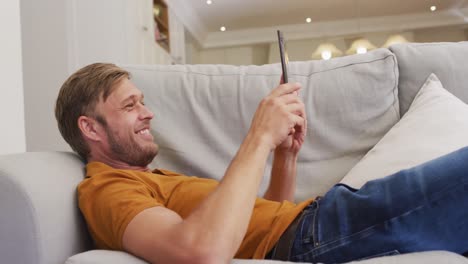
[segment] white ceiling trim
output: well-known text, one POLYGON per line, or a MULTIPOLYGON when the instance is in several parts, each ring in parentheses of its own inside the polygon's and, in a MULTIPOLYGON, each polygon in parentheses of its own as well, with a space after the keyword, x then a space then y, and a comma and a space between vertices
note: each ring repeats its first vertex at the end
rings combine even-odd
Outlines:
MULTIPOLYGON (((372 18, 361 18, 359 25, 356 19, 343 20, 339 21, 323 22, 308 24, 286 25, 275 27, 256 28, 243 30, 221 32, 197 33, 200 38, 191 31, 194 36, 203 48, 211 48, 242 45, 250 45, 254 44, 276 42, 276 36, 275 31, 278 29, 283 30, 288 40, 342 36, 347 35, 355 35, 374 32, 385 32, 394 31, 399 32, 431 27, 457 25, 468 24, 468 8, 463 9, 439 11, 435 13, 425 13, 395 16, 391 16, 372 18)), ((189 24, 185 24, 190 31, 189 24)))
POLYGON ((196 11, 195 13, 193 8, 188 8, 187 5, 186 0, 166 0, 165 2, 178 19, 198 42, 201 46, 203 44, 206 38, 208 33, 206 28, 203 24, 196 11))

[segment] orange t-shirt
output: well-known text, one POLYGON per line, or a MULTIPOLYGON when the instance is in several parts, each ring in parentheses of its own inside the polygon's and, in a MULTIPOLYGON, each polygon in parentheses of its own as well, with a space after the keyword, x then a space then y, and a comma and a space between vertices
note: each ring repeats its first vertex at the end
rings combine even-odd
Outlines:
MULTIPOLYGON (((195 177, 189 177, 169 171, 156 169, 152 172, 145 172, 129 170, 119 170, 98 162, 92 162, 86 165, 87 177, 78 185, 79 206, 86 220, 90 232, 98 248, 117 250, 123 250, 122 243, 123 234, 129 222, 139 213, 145 209, 157 206, 163 206, 179 214, 182 218, 186 218, 199 203, 212 191, 216 188, 218 182, 214 180, 195 177)), ((297 205, 288 201, 278 202, 257 198, 252 216, 245 236, 235 257, 247 259, 253 258, 260 259, 265 257, 291 222, 312 200, 305 201, 297 205)))

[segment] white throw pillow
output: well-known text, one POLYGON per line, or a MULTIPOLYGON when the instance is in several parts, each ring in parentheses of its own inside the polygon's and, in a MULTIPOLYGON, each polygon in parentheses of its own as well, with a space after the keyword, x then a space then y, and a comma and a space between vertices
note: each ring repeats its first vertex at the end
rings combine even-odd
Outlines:
POLYGON ((441 83, 435 74, 431 74, 416 96, 408 111, 396 125, 367 153, 365 157, 350 170, 341 182, 356 188, 360 188, 368 181, 384 177, 404 169, 410 168, 468 145, 468 105, 444 89, 441 83))

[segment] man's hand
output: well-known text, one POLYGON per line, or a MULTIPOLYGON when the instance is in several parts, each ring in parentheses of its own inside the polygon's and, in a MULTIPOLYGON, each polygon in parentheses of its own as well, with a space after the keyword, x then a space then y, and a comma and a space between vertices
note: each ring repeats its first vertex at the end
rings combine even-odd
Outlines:
MULTIPOLYGON (((304 122, 303 126, 297 125, 290 131, 289 135, 275 150, 275 154, 278 154, 280 152, 284 153, 289 154, 297 155, 304 141, 306 135, 307 129, 307 119, 305 109, 302 100, 298 97, 299 100, 302 107, 301 111, 298 111, 297 114, 304 118, 304 122)), ((281 75, 280 84, 284 84, 283 76, 281 75)), ((298 96, 298 90, 292 93, 298 96)))
POLYGON ((299 83, 289 83, 285 84, 281 84, 262 100, 254 116, 249 134, 253 134, 255 138, 261 138, 264 143, 272 150, 281 145, 283 149, 288 149, 293 151, 301 146, 305 136, 306 126, 304 104, 298 96, 298 91, 301 87, 299 83), (284 142, 290 137, 292 139, 288 142, 284 142))
MULTIPOLYGON (((303 119, 303 123, 299 123, 289 130, 288 135, 275 149, 270 181, 267 191, 265 193, 264 198, 280 202, 287 200, 293 202, 294 200, 296 185, 296 166, 298 153, 304 141, 307 130, 307 120, 304 105, 302 101, 298 96, 298 89, 290 94, 295 97, 296 111, 292 113, 303 119)), ((281 84, 283 84, 283 78, 281 78, 281 84)))
POLYGON ((290 153, 290 154, 297 155, 304 142, 307 131, 307 120, 305 112, 299 115, 304 118, 304 124, 302 125, 296 125, 290 132, 290 133, 286 139, 275 149, 275 153, 279 152, 290 153))

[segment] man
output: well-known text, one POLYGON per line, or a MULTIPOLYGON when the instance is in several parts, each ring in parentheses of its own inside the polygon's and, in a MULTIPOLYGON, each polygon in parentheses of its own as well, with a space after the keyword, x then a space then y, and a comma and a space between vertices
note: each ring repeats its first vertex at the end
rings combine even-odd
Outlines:
POLYGON ((149 170, 148 165, 157 154, 158 149, 149 130, 154 114, 145 107, 142 93, 130 82, 128 73, 114 65, 98 63, 84 67, 67 79, 60 90, 56 106, 56 116, 61 134, 74 150, 86 160, 87 177, 79 186, 79 204, 98 248, 124 250, 153 263, 227 263, 233 258, 265 258, 333 263, 384 255, 438 249, 462 253, 468 251, 468 209, 468 177, 468 147, 413 169, 400 172, 384 179, 369 182, 358 191, 344 185, 336 185, 323 197, 308 200, 297 204, 293 203, 297 156, 306 135, 306 116, 304 105, 298 96, 300 84, 281 84, 260 102, 248 133, 228 168, 221 182, 194 177, 189 177, 165 170, 149 170), (274 155, 271 182, 263 200, 256 197, 268 156, 272 151, 274 155))

